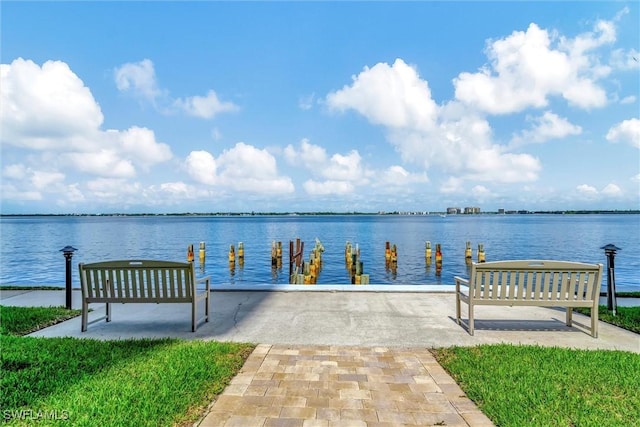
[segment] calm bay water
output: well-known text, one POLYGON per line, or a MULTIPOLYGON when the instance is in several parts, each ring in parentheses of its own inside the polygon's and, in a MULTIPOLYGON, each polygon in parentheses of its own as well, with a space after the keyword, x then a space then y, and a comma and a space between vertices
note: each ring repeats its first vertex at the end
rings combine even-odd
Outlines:
MULTIPOLYGON (((299 238, 305 243, 304 256, 307 260, 317 237, 324 244, 323 265, 317 284, 350 284, 350 276, 345 267, 344 254, 346 241, 359 245, 365 273, 370 274, 370 284, 451 285, 455 275, 467 276, 464 254, 466 241, 471 241, 475 261, 478 243, 483 243, 487 261, 510 259, 557 259, 606 264, 606 258, 601 247, 610 242, 621 248, 614 259, 617 291, 640 291, 640 215, 460 215, 443 217, 435 216, 351 216, 261 216, 231 217, 177 216, 123 217, 107 216, 83 217, 1 217, 0 222, 1 244, 0 285, 46 285, 63 286, 65 279, 65 261, 60 249, 69 244, 78 249, 73 258, 73 284, 78 287, 77 263, 117 259, 160 259, 185 261, 187 245, 193 244, 199 273, 209 275, 216 284, 288 284, 289 241, 299 238), (436 242, 442 244, 443 266, 441 274, 436 276, 435 265, 427 266, 424 257, 425 241, 431 241, 434 255, 436 242), (230 244, 237 246, 239 241, 244 243, 245 264, 230 270, 227 256, 230 244), (396 272, 385 269, 385 244, 387 240, 398 247, 398 266, 396 272), (271 268, 271 241, 282 241, 284 266, 279 271, 271 268), (206 262, 202 267, 198 261, 198 242, 206 242, 206 262)), ((602 285, 606 289, 606 274, 602 285)))

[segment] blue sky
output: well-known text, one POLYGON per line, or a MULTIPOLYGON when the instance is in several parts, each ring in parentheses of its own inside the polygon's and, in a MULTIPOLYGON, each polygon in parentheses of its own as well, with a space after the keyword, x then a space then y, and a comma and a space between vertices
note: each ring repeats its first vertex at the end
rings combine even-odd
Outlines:
POLYGON ((17 213, 380 211, 442 211, 449 207, 479 206, 483 211, 509 210, 640 209, 640 39, 638 2, 54 2, 1 2, 1 49, 0 114, 2 214, 17 213))

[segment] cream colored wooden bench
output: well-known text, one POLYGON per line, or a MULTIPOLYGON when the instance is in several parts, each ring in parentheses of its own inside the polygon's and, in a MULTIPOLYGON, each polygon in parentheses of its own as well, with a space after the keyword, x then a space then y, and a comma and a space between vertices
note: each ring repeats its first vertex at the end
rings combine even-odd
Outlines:
POLYGON ((589 264, 576 262, 545 260, 513 260, 472 264, 469 280, 457 276, 454 278, 456 285, 456 322, 461 325, 461 301, 468 304, 468 333, 474 335, 474 305, 514 306, 566 307, 566 326, 572 326, 572 311, 574 307, 591 307, 591 335, 596 339, 598 332, 598 310, 603 264, 589 264))
POLYGON ((94 303, 106 303, 106 315, 89 323, 105 319, 108 323, 111 319, 111 303, 191 303, 192 332, 196 331, 198 325, 202 320, 209 322, 210 289, 210 281, 208 277, 196 280, 195 271, 193 263, 185 263, 166 261, 144 260, 120 260, 85 264, 80 262, 79 268, 82 296, 82 332, 87 331, 89 304, 94 303), (205 305, 204 316, 197 318, 197 304, 204 299, 205 305), (197 290, 196 283, 206 283, 204 289, 197 290))

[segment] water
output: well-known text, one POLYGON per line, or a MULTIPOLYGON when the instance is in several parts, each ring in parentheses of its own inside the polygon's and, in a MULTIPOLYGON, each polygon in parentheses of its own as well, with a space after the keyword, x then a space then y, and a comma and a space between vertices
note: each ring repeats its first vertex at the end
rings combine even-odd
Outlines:
POLYGON ((365 273, 370 274, 370 284, 451 285, 455 275, 466 276, 468 271, 464 257, 465 243, 471 241, 475 261, 478 243, 483 243, 487 261, 510 259, 557 259, 606 264, 607 260, 601 247, 610 242, 621 248, 614 259, 617 291, 640 291, 640 215, 495 215, 417 216, 342 215, 328 216, 185 216, 1 217, 0 222, 1 242, 0 285, 42 285, 64 286, 65 262, 60 249, 68 245, 78 248, 73 257, 73 284, 78 287, 77 263, 117 259, 160 259, 185 261, 187 245, 193 244, 199 274, 210 275, 215 284, 287 284, 288 280, 289 241, 299 238, 305 243, 304 256, 306 260, 317 236, 325 247, 318 284, 350 284, 350 275, 345 267, 344 254, 346 241, 359 245, 365 273), (443 268, 438 276, 433 265, 427 267, 424 257, 425 241, 431 241, 434 255, 436 242, 442 244, 443 268), (236 245, 243 241, 246 264, 230 269, 227 256, 230 244, 236 245), (395 272, 385 268, 385 244, 387 240, 398 247, 398 266, 395 272), (271 269, 271 241, 282 241, 284 267, 278 270, 271 269), (200 267, 198 260, 198 247, 201 240, 206 243, 206 264, 200 267))

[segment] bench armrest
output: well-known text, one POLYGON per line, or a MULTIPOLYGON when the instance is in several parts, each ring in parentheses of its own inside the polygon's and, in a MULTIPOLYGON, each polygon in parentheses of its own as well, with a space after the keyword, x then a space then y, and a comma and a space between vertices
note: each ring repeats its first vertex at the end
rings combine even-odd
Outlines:
POLYGON ((206 289, 209 290, 210 290, 210 286, 211 278, 210 276, 206 276, 198 279, 196 279, 196 285, 200 283, 206 283, 206 289))
POLYGON ((461 284, 465 286, 469 287, 469 280, 467 279, 462 278, 458 276, 456 276, 454 277, 456 288, 456 292, 460 292, 460 286, 461 284))

